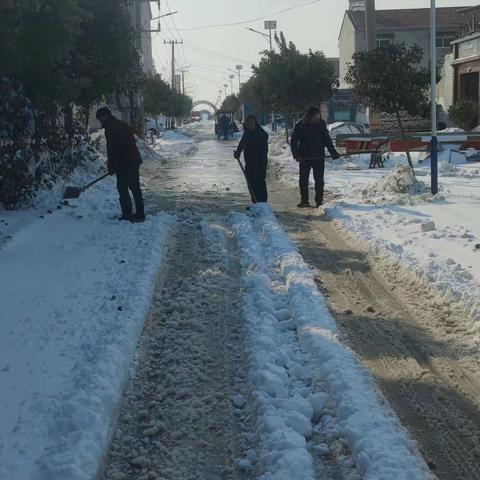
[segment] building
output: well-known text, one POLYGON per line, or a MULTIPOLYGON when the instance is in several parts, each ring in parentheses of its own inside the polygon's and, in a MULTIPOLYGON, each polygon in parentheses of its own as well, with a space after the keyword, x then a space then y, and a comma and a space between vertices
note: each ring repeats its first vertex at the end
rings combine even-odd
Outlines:
MULTIPOLYGON (((154 72, 154 63, 152 49, 152 32, 157 31, 156 25, 152 26, 152 15, 151 4, 153 3, 160 7, 159 0, 124 0, 126 8, 130 16, 135 35, 136 46, 139 53, 142 69, 145 74, 150 74, 154 72)), ((115 115, 134 126, 134 129, 143 136, 144 124, 143 102, 141 94, 137 93, 132 98, 122 95, 107 99, 106 105, 114 111, 115 115)), ((89 128, 96 131, 101 126, 95 117, 95 110, 104 104, 99 104, 94 107, 90 113, 89 128)))
POLYGON ((141 62, 144 73, 148 74, 154 72, 154 65, 152 49, 152 29, 152 15, 151 4, 154 3, 158 5, 158 10, 160 7, 159 0, 125 0, 132 21, 132 25, 135 32, 137 47, 139 51, 141 62))
MULTIPOLYGON (((470 15, 473 20, 469 23, 472 27, 472 33, 452 42, 453 50, 446 63, 445 68, 446 69, 445 76, 447 85, 446 89, 450 95, 448 99, 452 103, 458 100, 472 100, 479 105, 479 113, 480 111, 480 32, 475 28, 478 24, 476 20, 480 12, 480 6, 463 9, 462 12, 467 15, 470 15)), ((478 117, 476 124, 480 123, 480 119, 478 117)))
MULTIPOLYGON (((376 10, 376 36, 377 46, 396 42, 410 45, 417 44, 424 50, 424 65, 428 66, 430 59, 430 9, 426 8, 415 9, 376 10)), ((352 62, 353 54, 366 50, 365 13, 365 1, 359 0, 350 0, 350 9, 345 13, 339 36, 340 68, 340 80, 342 89, 347 87, 344 78, 348 68, 348 64, 352 62)), ((437 8, 437 54, 440 65, 442 65, 446 54, 451 52, 451 43, 460 38, 469 32, 469 19, 461 7, 450 7, 446 8, 437 8)))

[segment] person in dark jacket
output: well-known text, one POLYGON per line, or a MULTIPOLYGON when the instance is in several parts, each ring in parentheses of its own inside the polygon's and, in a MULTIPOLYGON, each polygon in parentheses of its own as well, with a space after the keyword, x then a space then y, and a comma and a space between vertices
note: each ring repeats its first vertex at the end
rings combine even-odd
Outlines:
POLYGON ((129 125, 113 116, 107 107, 103 107, 97 111, 96 116, 105 130, 107 146, 108 164, 108 174, 117 176, 117 187, 122 214, 119 220, 132 221, 140 222, 145 220, 144 205, 142 193, 140 185, 139 168, 142 162, 142 159, 136 144, 135 138, 129 125), (137 213, 133 214, 132 207, 132 203, 129 191, 132 193, 137 213))
POLYGON ((230 122, 226 115, 224 114, 220 117, 219 124, 219 130, 220 134, 218 135, 223 135, 225 141, 226 139, 227 141, 229 130, 230 122))
POLYGON ((260 202, 267 202, 268 198, 266 182, 266 175, 268 159, 268 135, 262 127, 258 123, 255 115, 248 115, 245 120, 244 127, 244 133, 240 142, 234 154, 235 159, 239 159, 243 151, 244 155, 246 176, 253 203, 260 202))
POLYGON ((303 208, 310 207, 309 198, 309 183, 310 171, 313 170, 315 185, 316 195, 315 199, 317 208, 323 204, 324 184, 325 156, 325 148, 327 148, 333 159, 338 159, 340 156, 336 150, 331 139, 325 122, 321 119, 320 108, 313 106, 308 109, 303 120, 296 124, 290 142, 292 154, 299 164, 300 175, 299 184, 301 196, 301 200, 297 207, 303 208))

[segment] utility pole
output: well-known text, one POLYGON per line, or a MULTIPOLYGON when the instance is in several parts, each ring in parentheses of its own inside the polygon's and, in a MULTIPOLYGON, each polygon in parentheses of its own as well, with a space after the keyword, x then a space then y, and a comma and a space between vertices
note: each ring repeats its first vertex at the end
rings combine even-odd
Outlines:
POLYGON ((232 96, 234 94, 233 85, 233 80, 235 77, 235 75, 234 74, 230 74, 229 77, 231 85, 231 92, 232 96))
POLYGON ((430 15, 430 32, 431 80, 431 123, 432 127, 431 138, 431 193, 435 196, 438 192, 438 150, 437 127, 437 76, 436 72, 437 66, 436 43, 436 0, 431 0, 430 15))
POLYGON ((227 88, 228 88, 228 84, 224 84, 223 87, 224 85, 225 95, 225 99, 228 95, 227 88))
POLYGON ((172 91, 175 91, 175 45, 179 44, 183 44, 183 39, 182 41, 174 40, 167 40, 169 41, 164 40, 164 44, 170 44, 171 46, 171 85, 172 91))
POLYGON ((366 22, 366 51, 373 51, 376 47, 376 19, 375 0, 366 0, 365 12, 366 22))
POLYGON ((182 94, 185 95, 185 72, 183 69, 181 73, 182 75, 182 94))
MULTIPOLYGON (((129 116, 130 124, 135 131, 143 138, 144 134, 144 126, 143 99, 141 94, 137 91, 130 90, 128 93, 129 105, 129 116)), ((131 10, 132 16, 132 22, 134 29, 135 46, 140 57, 143 67, 142 30, 142 0, 133 0, 133 9, 131 10)))

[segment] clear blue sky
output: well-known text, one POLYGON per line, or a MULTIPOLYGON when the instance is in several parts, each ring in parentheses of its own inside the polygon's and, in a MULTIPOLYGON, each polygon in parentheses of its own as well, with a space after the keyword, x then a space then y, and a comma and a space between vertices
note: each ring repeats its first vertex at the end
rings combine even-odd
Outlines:
MULTIPOLYGON (((272 13, 307 3, 310 0, 162 0, 162 13, 178 10, 176 15, 164 18, 162 22, 162 32, 154 38, 154 55, 157 69, 169 82, 170 78, 170 47, 162 43, 170 38, 183 39, 185 43, 177 49, 177 68, 190 67, 186 75, 187 92, 197 99, 209 100, 215 102, 224 84, 228 84, 228 92, 230 92, 229 68, 235 69, 236 64, 244 64, 243 80, 250 76, 250 64, 258 61, 258 55, 261 50, 268 47, 268 40, 257 34, 247 31, 246 26, 263 31, 263 20, 257 20, 243 25, 196 30, 182 30, 216 24, 227 24, 265 16, 278 21, 278 30, 283 30, 288 40, 294 41, 300 50, 322 50, 327 56, 338 57, 338 36, 344 13, 348 6, 348 0, 325 0, 280 14, 272 13)), ((376 9, 406 8, 421 8, 430 6, 429 0, 376 0, 376 9)), ((437 7, 478 5, 479 0, 437 0, 437 7)), ((233 86, 238 89, 238 79, 233 86)))

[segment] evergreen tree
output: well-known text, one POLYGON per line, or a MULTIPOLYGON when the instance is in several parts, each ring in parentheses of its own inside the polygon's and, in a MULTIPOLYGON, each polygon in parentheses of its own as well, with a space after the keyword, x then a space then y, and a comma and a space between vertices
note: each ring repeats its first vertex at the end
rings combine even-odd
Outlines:
POLYGON ((155 116, 166 112, 169 106, 169 99, 172 94, 170 86, 164 81, 158 73, 155 73, 144 80, 143 84, 144 104, 146 113, 150 115, 155 116))

